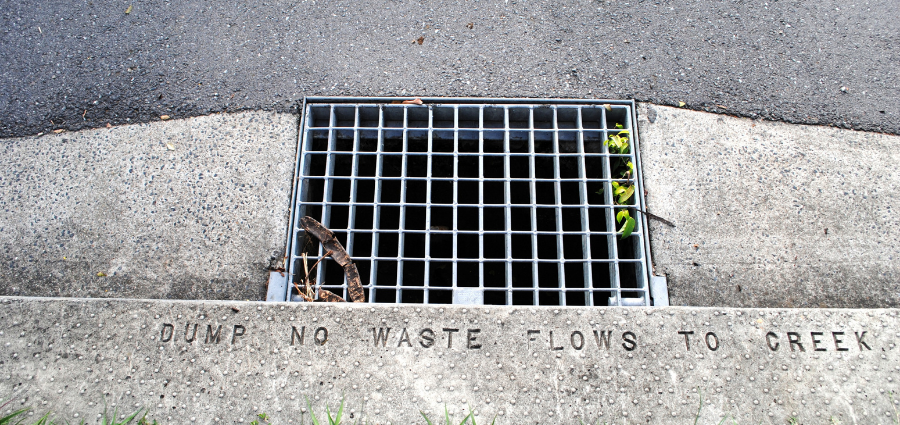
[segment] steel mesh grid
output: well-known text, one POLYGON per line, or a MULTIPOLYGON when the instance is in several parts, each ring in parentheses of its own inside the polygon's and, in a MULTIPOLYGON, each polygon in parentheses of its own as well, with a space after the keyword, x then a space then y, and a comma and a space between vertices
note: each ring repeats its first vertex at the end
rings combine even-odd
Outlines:
MULTIPOLYGON (((610 176, 610 159, 622 157, 636 163, 634 207, 643 208, 632 102, 587 101, 576 103, 430 103, 422 106, 382 103, 339 103, 331 101, 306 103, 301 124, 298 175, 290 241, 288 271, 294 282, 306 276, 300 255, 307 247, 299 218, 309 214, 334 231, 359 268, 368 302, 448 303, 456 290, 482 291, 484 304, 592 305, 650 305, 646 223, 640 218, 631 238, 623 240, 616 235, 616 227, 611 182, 627 182, 610 176), (631 149, 627 155, 610 154, 603 141, 620 131, 615 123, 632 132, 631 149)), ((314 274, 323 287, 346 297, 346 281, 340 267, 325 258, 314 274)), ((310 265, 323 254, 321 247, 309 257, 310 265)), ((289 286, 290 299, 299 299, 289 286)))

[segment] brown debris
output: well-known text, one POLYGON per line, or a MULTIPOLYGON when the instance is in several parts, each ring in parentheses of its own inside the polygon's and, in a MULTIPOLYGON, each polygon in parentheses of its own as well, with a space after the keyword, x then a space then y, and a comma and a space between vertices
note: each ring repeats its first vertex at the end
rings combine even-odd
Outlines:
MULTIPOLYGON (((326 249, 332 252, 331 257, 344 269, 348 284, 348 292, 353 302, 365 302, 365 294, 362 289, 359 274, 349 255, 339 241, 335 238, 334 233, 310 216, 305 216, 300 219, 300 223, 307 232, 318 239, 326 249)), ((322 299, 322 290, 320 288, 319 295, 322 299)))
POLYGON ((424 102, 418 97, 416 97, 415 99, 402 101, 401 104, 411 104, 422 105, 424 102))
POLYGON ((331 302, 347 302, 343 298, 327 290, 320 288, 318 293, 320 301, 331 302))

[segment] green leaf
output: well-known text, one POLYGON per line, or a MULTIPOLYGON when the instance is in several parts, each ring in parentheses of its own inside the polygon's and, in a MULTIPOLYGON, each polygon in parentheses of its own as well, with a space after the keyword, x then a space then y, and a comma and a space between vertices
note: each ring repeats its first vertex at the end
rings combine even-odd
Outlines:
POLYGON ((622 234, 622 239, 628 238, 632 233, 634 229, 635 225, 635 221, 632 217, 627 217, 625 223, 620 230, 622 234))
POLYGON ((628 161, 627 164, 626 164, 629 169, 629 171, 633 173, 634 169, 634 164, 630 161, 628 161))
POLYGON ((621 223, 622 219, 625 218, 630 217, 630 215, 627 209, 622 209, 617 213, 616 217, 617 223, 621 223))
POLYGON ((617 129, 621 129, 625 127, 620 123, 616 123, 615 126, 617 129))
POLYGON ((606 141, 605 140, 604 145, 609 146, 616 146, 619 140, 619 136, 617 135, 610 135, 606 141))
POLYGON ((633 196, 634 192, 634 186, 632 185, 623 190, 621 195, 619 195, 618 203, 622 205, 626 205, 627 201, 633 196))

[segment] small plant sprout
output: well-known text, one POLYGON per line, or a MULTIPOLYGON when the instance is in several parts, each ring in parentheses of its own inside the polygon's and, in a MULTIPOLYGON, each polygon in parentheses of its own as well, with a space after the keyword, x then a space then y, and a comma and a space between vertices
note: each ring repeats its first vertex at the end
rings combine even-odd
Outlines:
POLYGON ((267 425, 271 424, 269 416, 265 413, 259 413, 257 416, 259 420, 255 420, 251 422, 250 421, 250 425, 267 425))
MULTIPOLYGON (((616 205, 629 206, 634 204, 635 185, 632 181, 632 176, 634 172, 634 164, 626 157, 611 158, 611 172, 614 179, 624 180, 624 182, 611 181, 613 202, 616 205)), ((608 148, 610 154, 625 155, 630 154, 630 132, 623 129, 622 124, 617 123, 616 128, 621 130, 616 134, 610 135, 604 143, 608 148)), ((635 227, 636 223, 630 212, 630 208, 621 208, 616 214, 616 222, 622 225, 618 231, 623 239, 630 237, 635 227)), ((602 187, 597 193, 603 195, 602 187)))
MULTIPOLYGON (((463 425, 468 423, 471 418, 472 425, 476 425, 473 413, 470 408, 469 414, 463 418, 463 420, 457 425, 463 425)), ((451 421, 448 409, 445 404, 445 421, 446 421, 444 425, 455 425, 451 421)), ((435 425, 427 416, 424 412, 420 411, 420 413, 425 420, 428 425, 435 425)))
MULTIPOLYGON (((343 396, 338 410, 333 417, 327 405, 326 406, 326 414, 328 421, 328 425, 340 425, 343 413, 344 405, 344 401, 343 396)), ((313 425, 320 425, 320 423, 316 417, 313 411, 309 398, 307 396, 307 403, 313 425)))

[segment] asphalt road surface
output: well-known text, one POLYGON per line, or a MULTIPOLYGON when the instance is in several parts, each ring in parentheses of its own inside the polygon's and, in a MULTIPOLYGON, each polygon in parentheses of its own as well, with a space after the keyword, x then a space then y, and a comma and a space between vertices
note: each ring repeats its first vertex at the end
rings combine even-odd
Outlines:
POLYGON ((63 128, 68 130, 156 120, 164 114, 174 118, 237 110, 292 110, 305 95, 392 96, 588 97, 625 98, 747 116, 900 134, 900 10, 895 2, 795 1, 531 1, 461 2, 380 0, 217 2, 204 1, 2 0, 0 10, 0 137, 27 135, 63 128))

